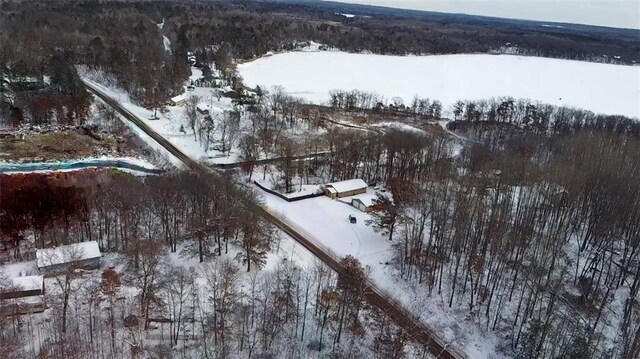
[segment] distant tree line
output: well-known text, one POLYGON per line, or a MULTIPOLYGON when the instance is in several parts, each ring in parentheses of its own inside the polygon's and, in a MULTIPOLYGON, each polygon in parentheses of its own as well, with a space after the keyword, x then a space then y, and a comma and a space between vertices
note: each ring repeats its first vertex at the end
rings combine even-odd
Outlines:
POLYGON ((451 109, 452 120, 446 125, 449 129, 466 134, 472 138, 479 138, 494 143, 501 143, 510 138, 515 133, 526 133, 540 135, 550 134, 559 135, 567 135, 578 134, 583 132, 606 133, 618 135, 624 138, 630 137, 636 139, 640 138, 640 122, 636 119, 615 115, 596 114, 587 110, 549 105, 525 99, 499 98, 490 100, 472 101, 458 101, 454 103, 451 109))
POLYGON ((86 96, 79 85, 74 65, 83 64, 114 76, 119 86, 128 92, 134 100, 148 107, 157 107, 179 92, 189 73, 186 52, 195 51, 199 65, 205 66, 214 61, 229 84, 237 83, 233 65, 237 59, 248 60, 272 51, 287 51, 311 40, 346 51, 368 51, 381 54, 437 54, 502 52, 583 60, 632 64, 639 61, 640 41, 630 31, 594 30, 586 37, 583 29, 557 29, 531 25, 485 21, 449 20, 441 16, 422 17, 381 14, 371 17, 343 18, 332 10, 307 4, 283 4, 246 1, 237 3, 161 1, 134 4, 126 1, 64 1, 48 2, 8 0, 3 2, 0 17, 0 66, 4 79, 12 83, 13 90, 19 89, 19 79, 35 79, 42 84, 46 76, 57 82, 44 91, 18 92, 15 102, 4 98, 4 82, 0 88, 0 108, 5 122, 18 123, 24 121, 40 123, 49 119, 64 121, 78 121, 86 110, 86 96), (171 51, 164 50, 163 35, 171 40, 171 51))
POLYGON ((640 44, 636 35, 629 31, 594 31, 587 37, 584 29, 563 29, 545 28, 536 24, 513 24, 485 21, 466 21, 459 18, 433 17, 412 17, 395 14, 379 14, 369 17, 346 18, 335 14, 335 10, 327 9, 309 4, 278 3, 243 1, 237 7, 218 3, 212 4, 186 5, 166 3, 166 7, 159 6, 175 36, 188 42, 190 48, 202 48, 215 44, 230 44, 236 58, 247 59, 272 51, 292 50, 296 42, 313 41, 347 51, 370 51, 374 53, 400 55, 504 52, 581 60, 630 63, 639 61, 640 44))

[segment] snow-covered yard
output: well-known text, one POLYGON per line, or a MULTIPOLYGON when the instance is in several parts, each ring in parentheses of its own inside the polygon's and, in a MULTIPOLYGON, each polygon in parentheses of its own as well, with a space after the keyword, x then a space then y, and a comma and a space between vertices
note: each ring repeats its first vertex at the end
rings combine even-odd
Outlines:
POLYGON ((358 258, 366 265, 370 265, 373 271, 378 270, 374 266, 378 266, 391 259, 390 243, 382 236, 374 232, 372 228, 365 224, 365 220, 371 217, 342 201, 333 200, 325 196, 294 202, 288 202, 269 194, 264 194, 265 203, 272 211, 281 214, 315 239, 338 256, 352 255, 358 258), (349 222, 349 214, 357 217, 357 223, 353 224, 349 222))
MULTIPOLYGON (((166 106, 166 112, 156 111, 157 119, 154 119, 154 111, 135 104, 125 91, 119 90, 110 84, 106 84, 99 78, 99 74, 86 73, 84 79, 119 102, 128 110, 142 119, 148 125, 182 151, 192 158, 213 164, 234 163, 238 161, 238 152, 235 148, 224 153, 216 149, 206 149, 201 142, 197 141, 189 125, 185 114, 184 103, 172 106, 166 106)), ((194 95, 200 98, 199 106, 206 108, 212 113, 218 113, 231 110, 233 106, 230 98, 218 97, 215 92, 219 89, 208 87, 195 87, 187 91, 184 95, 189 96, 194 95)), ((189 81, 202 78, 202 71, 196 68, 192 68, 192 74, 189 81)), ((142 139, 148 142, 145 136, 141 134, 142 139)), ((215 132, 213 142, 217 140, 215 132)))
POLYGON ((379 93, 389 99, 399 96, 408 104, 415 95, 440 100, 446 109, 457 100, 475 100, 506 96, 517 98, 526 98, 560 106, 578 107, 600 113, 640 117, 640 67, 604 64, 557 59, 517 56, 476 54, 470 55, 416 56, 390 56, 367 54, 357 54, 332 51, 328 52, 294 52, 274 55, 239 65, 238 69, 246 85, 266 87, 281 85, 291 94, 319 104, 328 101, 328 92, 335 89, 348 90, 354 89, 379 93))

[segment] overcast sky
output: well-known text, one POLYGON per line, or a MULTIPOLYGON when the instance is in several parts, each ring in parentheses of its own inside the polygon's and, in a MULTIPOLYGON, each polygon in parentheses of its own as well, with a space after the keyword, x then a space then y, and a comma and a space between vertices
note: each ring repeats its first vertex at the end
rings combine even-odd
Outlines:
POLYGON ((423 10, 451 13, 460 13, 489 16, 555 22, 576 23, 623 28, 640 28, 640 0, 333 0, 341 2, 383 6, 399 8, 423 10))

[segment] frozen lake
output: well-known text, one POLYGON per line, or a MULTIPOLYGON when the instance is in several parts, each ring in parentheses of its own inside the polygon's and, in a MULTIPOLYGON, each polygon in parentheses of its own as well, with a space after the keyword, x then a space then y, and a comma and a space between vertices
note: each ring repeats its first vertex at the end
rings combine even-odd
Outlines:
POLYGON ((640 67, 603 64, 556 59, 503 55, 485 55, 392 56, 335 52, 293 52, 264 57, 237 67, 247 86, 259 85, 265 89, 280 84, 291 94, 316 103, 327 102, 328 92, 334 89, 350 90, 355 89, 379 93, 389 99, 398 96, 409 104, 414 95, 440 100, 446 108, 458 100, 487 99, 493 97, 510 96, 516 98, 528 98, 550 104, 584 108, 597 113, 616 114, 640 118, 640 67))

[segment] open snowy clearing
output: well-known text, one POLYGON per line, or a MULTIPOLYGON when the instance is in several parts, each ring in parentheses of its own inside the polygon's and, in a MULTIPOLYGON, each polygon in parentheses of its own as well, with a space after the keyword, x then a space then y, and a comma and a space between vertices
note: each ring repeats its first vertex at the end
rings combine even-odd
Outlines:
POLYGON ((489 55, 393 56, 333 52, 290 52, 267 57, 239 65, 238 69, 246 85, 253 87, 257 85, 267 87, 281 85, 291 94, 316 103, 322 103, 328 101, 328 92, 335 89, 348 90, 355 89, 378 93, 389 99, 398 96, 409 104, 414 95, 440 100, 446 109, 457 100, 475 100, 507 96, 518 98, 527 98, 555 105, 583 108, 598 113, 622 115, 640 118, 640 67, 604 64, 557 59, 504 55, 489 55))

